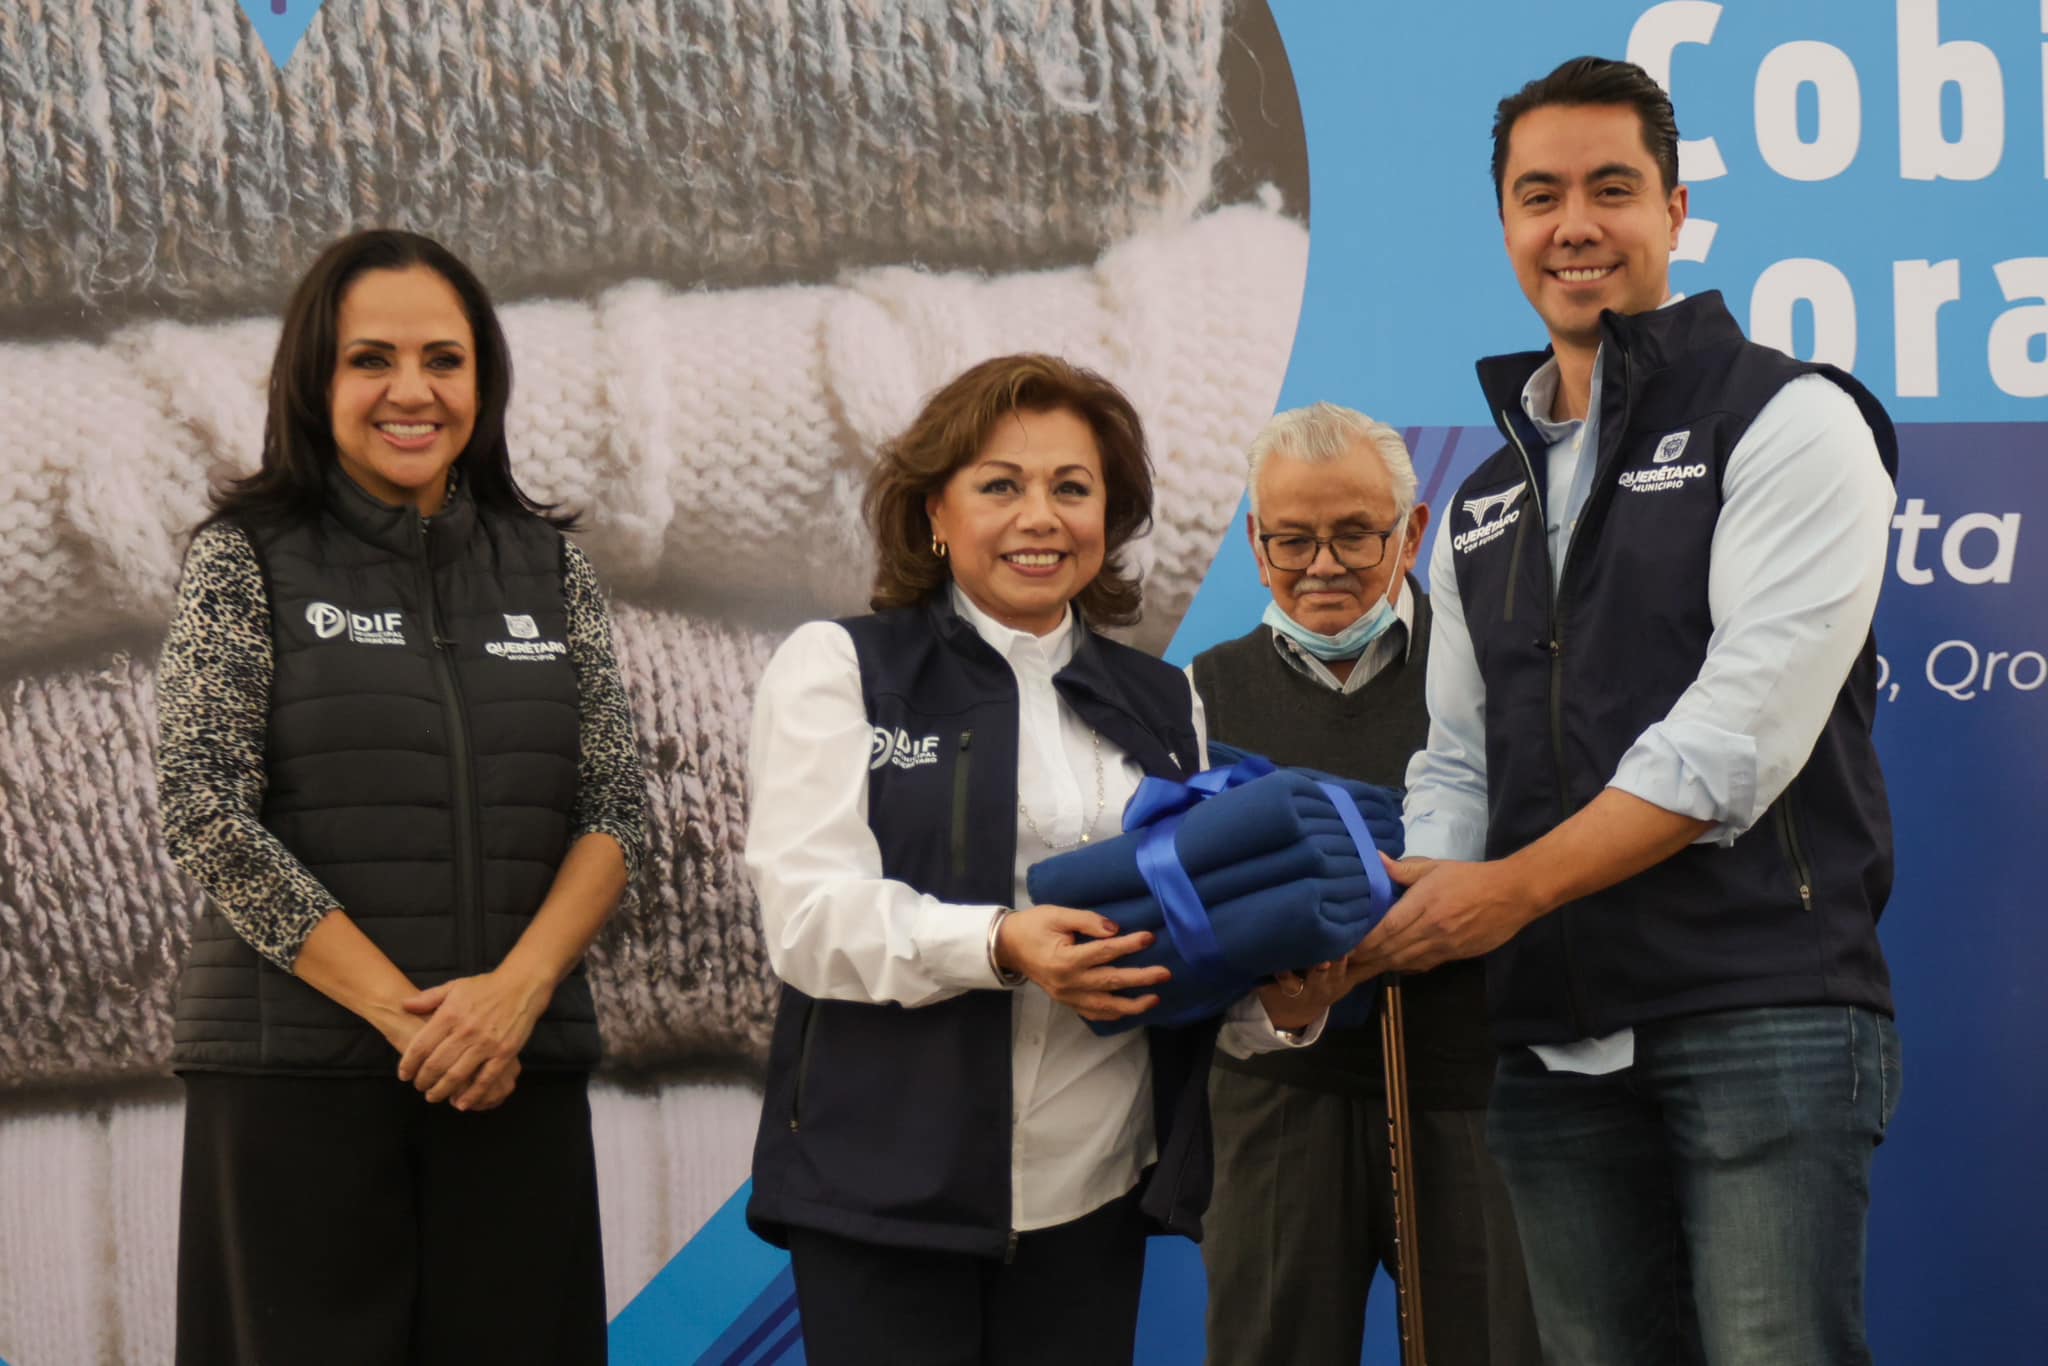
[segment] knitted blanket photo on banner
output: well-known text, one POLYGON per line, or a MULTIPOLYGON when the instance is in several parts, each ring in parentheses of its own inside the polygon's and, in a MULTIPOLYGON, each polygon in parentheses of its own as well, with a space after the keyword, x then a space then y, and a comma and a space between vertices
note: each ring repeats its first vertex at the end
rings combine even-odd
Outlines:
POLYGON ((568 291, 643 276, 688 286, 817 281, 856 265, 1037 266, 1085 261, 1150 222, 1183 220, 1203 204, 1226 146, 1220 71, 1226 0, 527 0, 327 0, 287 67, 280 71, 234 0, 5 0, 0 26, 0 317, 113 317, 169 308, 201 317, 276 310, 301 269, 327 240, 368 224, 417 229, 449 240, 502 298, 568 291))
POLYGON ((0 449, 0 784, 0 1361, 148 1362, 169 1358, 181 1093, 167 1077, 173 991, 201 898, 164 852, 154 789, 156 663, 190 534, 218 481, 254 468, 284 295, 327 241, 375 225, 435 235, 475 268, 498 304, 516 369, 507 435, 522 486, 583 515, 578 537, 605 586, 648 785, 647 848, 635 883, 588 958, 607 1059, 593 1092, 610 1304, 616 1313, 744 1177, 775 990, 740 854, 746 825, 745 753, 754 686, 773 648, 799 622, 863 610, 873 561, 858 505, 876 450, 962 368, 1006 351, 1047 350, 1101 371, 1132 396, 1156 460, 1155 529, 1128 552, 1144 580, 1144 616, 1119 636, 1156 652, 1168 643, 1237 513, 1248 441, 1271 412, 1288 364, 1308 260, 1306 154, 1284 53, 1260 0, 324 0, 295 48, 273 56, 240 0, 0 0, 0 395, 11 429, 0 449))

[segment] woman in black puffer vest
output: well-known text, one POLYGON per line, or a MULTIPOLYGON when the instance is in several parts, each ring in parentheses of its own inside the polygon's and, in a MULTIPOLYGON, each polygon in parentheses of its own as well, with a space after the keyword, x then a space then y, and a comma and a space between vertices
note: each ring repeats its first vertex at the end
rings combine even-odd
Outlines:
POLYGON ((294 290, 272 368, 261 469, 222 490, 189 553, 161 668, 159 795, 168 848, 209 896, 179 987, 174 1062, 187 1091, 178 1288, 179 1363, 591 1362, 605 1360, 604 1291, 586 1082, 600 1045, 581 955, 623 893, 642 842, 643 784, 602 598, 586 559, 562 534, 572 520, 526 498, 511 477, 504 425, 511 376, 508 349, 487 296, 467 267, 430 238, 376 230, 333 243, 294 290))

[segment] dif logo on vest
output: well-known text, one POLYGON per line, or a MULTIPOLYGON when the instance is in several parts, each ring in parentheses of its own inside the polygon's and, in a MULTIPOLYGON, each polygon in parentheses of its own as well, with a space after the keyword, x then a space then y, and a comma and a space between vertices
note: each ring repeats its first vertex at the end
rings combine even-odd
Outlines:
POLYGON ((323 602, 313 602, 306 608, 306 619, 321 640, 335 639, 346 632, 351 643, 365 645, 406 645, 402 624, 402 613, 395 611, 368 613, 351 612, 323 602))

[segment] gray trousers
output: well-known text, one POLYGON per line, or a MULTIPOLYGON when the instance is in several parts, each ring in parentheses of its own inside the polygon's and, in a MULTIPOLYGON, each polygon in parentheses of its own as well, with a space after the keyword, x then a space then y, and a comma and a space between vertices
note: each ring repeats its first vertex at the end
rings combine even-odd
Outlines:
MULTIPOLYGON (((1367 1300, 1375 1269, 1394 1270, 1395 1256, 1385 1100, 1377 1095, 1324 1092, 1218 1068, 1210 1074, 1217 1177, 1202 1244, 1209 1288, 1207 1336, 1209 1366, 1356 1366, 1361 1357, 1367 1300)), ((1499 1172, 1485 1149, 1485 1111, 1411 1111, 1426 1347, 1431 1366, 1540 1366, 1541 1357, 1512 1209, 1499 1172)))

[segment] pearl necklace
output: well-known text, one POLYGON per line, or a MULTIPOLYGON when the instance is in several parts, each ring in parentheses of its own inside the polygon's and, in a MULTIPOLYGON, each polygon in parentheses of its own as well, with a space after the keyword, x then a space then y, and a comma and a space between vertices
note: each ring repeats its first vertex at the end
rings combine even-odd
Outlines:
POLYGON ((1095 812, 1084 826, 1079 840, 1063 844, 1056 844, 1042 831, 1019 794, 1018 810, 1028 829, 1049 851, 1057 852, 1089 843, 1092 831, 1102 815, 1105 803, 1104 769, 1099 732, 1091 731, 1093 746, 1095 797, 1095 812))

